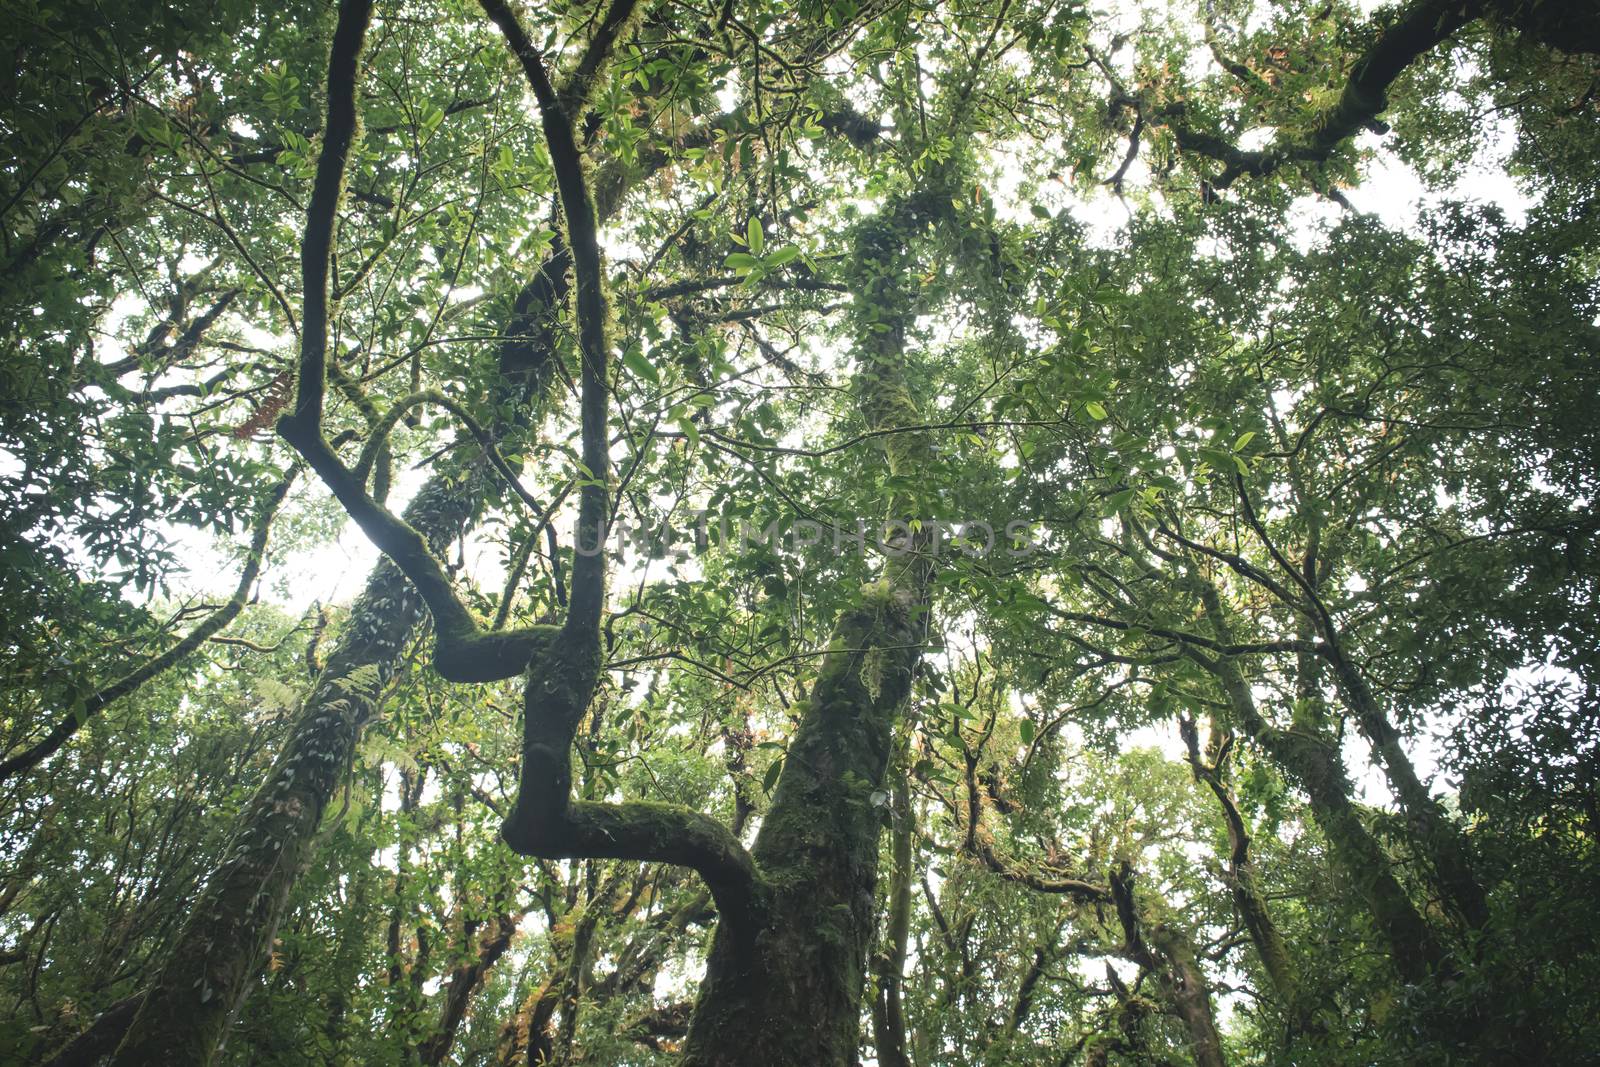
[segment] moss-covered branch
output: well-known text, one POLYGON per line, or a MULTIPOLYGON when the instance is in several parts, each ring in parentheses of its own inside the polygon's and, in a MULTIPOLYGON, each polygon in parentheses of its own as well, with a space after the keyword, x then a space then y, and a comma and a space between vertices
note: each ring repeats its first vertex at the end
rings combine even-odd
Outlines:
POLYGON ((1307 620, 1323 638, 1311 649, 1329 665, 1337 688, 1372 747, 1403 812, 1414 841, 1433 868, 1434 879, 1447 903, 1474 929, 1480 929, 1489 921, 1485 892, 1474 871, 1463 834, 1420 779, 1401 742, 1400 733, 1361 672, 1346 653, 1340 627, 1309 578, 1293 565, 1277 546, 1260 517, 1242 477, 1236 474, 1234 480, 1242 515, 1275 564, 1303 594, 1307 620))
POLYGON ((531 665, 524 694, 524 738, 519 790, 514 809, 502 824, 502 837, 518 854, 547 858, 607 858, 669 863, 695 869, 706 881, 725 919, 748 930, 761 900, 760 885, 750 856, 728 828, 710 817, 680 806, 642 802, 604 804, 572 800, 571 750, 576 732, 589 708, 602 671, 600 645, 589 633, 569 626, 561 630, 547 652, 531 665))
POLYGON ((536 98, 567 227, 567 247, 571 255, 576 294, 575 305, 581 363, 581 458, 584 466, 567 625, 584 629, 598 627, 604 604, 605 563, 603 550, 609 506, 608 382, 607 307, 595 209, 573 123, 577 106, 587 104, 587 91, 633 11, 635 0, 614 0, 579 64, 584 94, 556 93, 540 54, 504 0, 481 0, 482 8, 504 35, 536 98))
POLYGON ((1243 150, 1225 139, 1193 127, 1182 104, 1169 105, 1156 116, 1173 132, 1180 149, 1221 161, 1224 169, 1207 183, 1212 190, 1226 189, 1243 176, 1265 177, 1289 163, 1320 165, 1361 129, 1374 125, 1388 107, 1388 90, 1408 68, 1478 16, 1477 5, 1456 0, 1420 0, 1397 12, 1392 10, 1377 13, 1369 30, 1370 44, 1353 65, 1337 102, 1314 117, 1305 134, 1281 134, 1274 143, 1259 151, 1243 150))
POLYGON ((287 418, 320 435, 326 383, 329 312, 329 280, 339 204, 342 198, 350 152, 360 130, 356 99, 360 74, 360 58, 373 9, 373 0, 342 0, 330 52, 327 85, 327 118, 306 219, 301 258, 303 313, 301 329, 298 388, 294 410, 287 418))
POLYGON ((572 262, 581 364, 581 431, 583 474, 571 593, 565 623, 547 652, 530 666, 525 692, 523 760, 517 804, 501 828, 504 839, 519 854, 549 858, 609 858, 671 863, 692 868, 704 877, 724 916, 735 926, 751 926, 759 885, 750 856, 725 826, 702 814, 678 806, 639 802, 604 804, 572 800, 570 759, 573 739, 598 685, 601 668, 600 625, 605 593, 604 539, 609 500, 607 309, 595 211, 572 121, 633 10, 633 0, 619 0, 608 8, 567 89, 556 93, 540 56, 515 16, 501 0, 482 0, 484 10, 500 29, 529 82, 538 103, 567 227, 566 247, 572 262))
POLYGON ((1278 927, 1257 884, 1250 853, 1251 838, 1232 791, 1223 774, 1234 741, 1231 735, 1211 739, 1209 760, 1201 752, 1198 728, 1193 719, 1184 717, 1179 724, 1192 774, 1212 792, 1222 808, 1229 841, 1229 853, 1226 880, 1235 906, 1281 1003, 1288 1010, 1294 1031, 1304 1033, 1315 1027, 1314 1007, 1305 1000, 1299 974, 1278 927))
POLYGON ((370 477, 373 483, 372 496, 380 503, 386 502, 392 483, 393 458, 388 437, 392 424, 380 431, 384 424, 383 416, 369 394, 335 362, 328 364, 328 377, 360 412, 368 425, 369 439, 374 445, 374 454, 370 457, 363 455, 363 468, 360 478, 364 486, 370 477))
POLYGON ((480 682, 504 679, 521 673, 550 639, 555 628, 546 626, 512 631, 484 631, 457 596, 445 570, 419 532, 376 502, 339 458, 319 432, 308 434, 298 420, 280 422, 279 433, 301 453, 370 540, 407 576, 435 619, 434 666, 444 678, 459 682, 480 682))
POLYGON ((1330 631, 1323 646, 1338 690, 1373 749, 1405 817, 1410 834, 1429 865, 1444 901, 1473 929, 1482 929, 1490 919, 1485 889, 1474 869, 1469 848, 1461 829, 1418 776, 1415 766, 1401 743, 1401 734, 1355 664, 1345 655, 1338 633, 1330 631))
MULTIPOLYGON (((1226 657, 1211 658, 1189 647, 1187 655, 1217 677, 1237 725, 1306 791, 1314 819, 1328 840, 1335 861, 1356 886, 1387 945, 1396 970, 1407 983, 1421 982, 1445 967, 1445 954, 1436 936, 1399 882, 1387 853, 1362 822, 1351 799, 1352 787, 1336 747, 1324 738, 1269 725, 1256 706, 1254 694, 1235 661, 1226 657)), ((1194 581, 1210 627, 1219 640, 1229 642, 1231 629, 1215 587, 1197 576, 1194 581)))
MULTIPOLYGON (((1482 18, 1495 27, 1521 34, 1547 47, 1569 53, 1600 54, 1600 9, 1589 3, 1524 0, 1417 0, 1409 5, 1378 11, 1363 32, 1369 43, 1352 65, 1337 101, 1314 116, 1305 133, 1281 134, 1268 148, 1245 151, 1227 139, 1194 127, 1182 103, 1160 109, 1156 117, 1172 131, 1180 149, 1218 161, 1224 169, 1206 183, 1210 190, 1224 190, 1244 176, 1266 177, 1287 164, 1321 165, 1362 129, 1387 130, 1379 119, 1389 106, 1389 93, 1395 82, 1420 59, 1450 40, 1467 25, 1482 18)), ((1269 90, 1253 70, 1224 56, 1209 29, 1206 37, 1220 64, 1252 91, 1269 90)))
POLYGON ((528 493, 494 441, 493 436, 462 405, 436 390, 422 390, 397 400, 373 425, 353 472, 358 484, 364 485, 374 465, 387 446, 387 438, 406 413, 429 404, 444 408, 463 424, 490 463, 512 491, 537 515, 544 515, 546 509, 528 493))

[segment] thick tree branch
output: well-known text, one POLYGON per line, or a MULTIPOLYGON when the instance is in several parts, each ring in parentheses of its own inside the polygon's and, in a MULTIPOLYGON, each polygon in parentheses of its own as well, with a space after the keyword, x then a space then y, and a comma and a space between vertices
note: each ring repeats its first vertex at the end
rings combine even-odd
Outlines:
POLYGON ((336 234, 337 215, 344 188, 349 154, 360 130, 356 99, 360 74, 360 57, 373 8, 373 0, 342 0, 330 54, 327 83, 328 113, 302 243, 302 315, 298 390, 292 420, 320 437, 327 372, 330 267, 336 234))
MULTIPOLYGON (((373 543, 404 572, 434 616, 436 634, 434 665, 448 680, 466 682, 498 680, 518 674, 552 635, 549 627, 485 633, 457 597, 446 572, 417 531, 369 496, 361 479, 342 462, 323 435, 322 414, 329 368, 327 357, 329 307, 328 285, 338 203, 345 178, 345 169, 359 123, 355 102, 361 45, 371 13, 371 0, 348 0, 341 8, 329 61, 327 130, 319 157, 302 246, 304 301, 297 394, 294 410, 279 420, 278 431, 307 461, 373 543)), ((377 434, 379 446, 387 434, 377 434)))
MULTIPOLYGON (((501 828, 508 845, 520 854, 550 858, 609 858, 671 863, 692 868, 703 875, 724 916, 735 926, 749 929, 759 887, 751 857, 730 831, 712 818, 679 806, 640 802, 603 804, 571 799, 571 743, 598 684, 601 667, 599 624, 605 600, 605 531, 609 500, 609 470, 606 299, 595 211, 573 125, 572 111, 587 102, 586 94, 556 93, 539 53, 504 0, 480 0, 484 10, 501 31, 536 97, 567 226, 567 245, 572 262, 581 364, 581 436, 583 471, 570 600, 564 626, 546 654, 530 665, 525 697, 523 762, 516 806, 501 828)), ((615 0, 579 66, 585 92, 633 9, 633 0, 615 0)))
POLYGON ((1478 5, 1471 0, 1421 0, 1397 12, 1387 10, 1375 17, 1370 46, 1354 63, 1337 102, 1314 117, 1308 133, 1280 136, 1270 147, 1257 151, 1241 150, 1231 142, 1188 125, 1186 109, 1180 104, 1169 105, 1158 117, 1172 130, 1180 148, 1222 162, 1224 170, 1208 182, 1210 189, 1222 191, 1244 176, 1266 177, 1288 163, 1319 165, 1362 129, 1374 125, 1387 107, 1390 87, 1413 63, 1450 38, 1479 14, 1478 5))
POLYGON ((1211 1003, 1208 985, 1199 967, 1188 935, 1170 923, 1149 914, 1149 909, 1140 907, 1134 894, 1134 872, 1130 863, 1125 860, 1109 874, 1111 892, 1125 939, 1124 947, 1130 958, 1154 974, 1158 985, 1184 1024, 1197 1067, 1225 1067, 1226 1062, 1211 1003))
MULTIPOLYGON (((587 104, 587 96, 559 95, 551 84, 540 54, 504 0, 481 0, 484 10, 501 31, 521 67, 539 105, 542 124, 567 225, 567 245, 572 257, 581 362, 581 439, 585 481, 581 490, 568 626, 587 628, 598 627, 604 600, 604 543, 609 502, 609 454, 606 427, 609 400, 606 374, 608 361, 607 310, 595 212, 569 108, 587 104)), ((586 89, 616 41, 616 34, 633 12, 634 0, 617 0, 606 13, 578 68, 587 73, 586 89)))

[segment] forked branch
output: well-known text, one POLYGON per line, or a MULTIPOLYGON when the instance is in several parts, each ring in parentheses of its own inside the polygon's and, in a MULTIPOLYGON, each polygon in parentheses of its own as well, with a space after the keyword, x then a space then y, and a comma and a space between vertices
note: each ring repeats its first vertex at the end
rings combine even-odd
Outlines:
MULTIPOLYGON (((516 676, 550 639, 552 627, 536 627, 516 631, 484 632, 457 596, 444 569, 418 532, 378 503, 365 489, 365 478, 345 466, 323 434, 323 410, 328 376, 329 278, 338 212, 350 153, 360 125, 356 103, 361 51, 372 12, 372 0, 345 0, 341 4, 329 60, 327 123, 310 201, 302 245, 303 310, 296 400, 293 410, 278 421, 278 433, 302 455, 368 537, 407 576, 433 615, 436 633, 435 666, 448 680, 464 682, 487 681, 516 676)), ((377 435, 379 447, 386 435, 377 435)))
POLYGON ((676 804, 575 802, 571 795, 571 752, 576 731, 590 707, 602 674, 601 621, 605 598, 605 533, 610 501, 607 307, 595 211, 573 125, 575 103, 582 103, 633 10, 635 0, 618 0, 608 9, 577 68, 574 84, 557 94, 541 56, 504 0, 480 0, 485 12, 500 29, 536 97, 566 223, 566 245, 571 255, 581 366, 581 456, 583 467, 571 592, 565 622, 546 653, 531 663, 525 689, 522 763, 517 804, 502 826, 502 836, 517 853, 546 858, 608 858, 670 863, 695 869, 706 881, 722 913, 735 929, 752 930, 762 891, 752 859, 733 833, 715 819, 676 804))

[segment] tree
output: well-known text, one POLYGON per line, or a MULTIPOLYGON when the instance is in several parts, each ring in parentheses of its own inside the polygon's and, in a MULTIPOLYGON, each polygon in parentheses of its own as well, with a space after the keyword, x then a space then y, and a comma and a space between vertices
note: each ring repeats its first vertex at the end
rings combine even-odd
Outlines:
POLYGON ((44 1062, 945 1063, 1493 1062, 1578 1055, 1592 1037, 1593 967, 1542 968, 1558 921, 1576 959, 1593 961, 1592 744, 1573 733, 1594 693, 1597 280, 1595 23, 1583 5, 1415 2, 1363 16, 1343 6, 1218 3, 1104 13, 1050 0, 944 4, 427 3, 344 0, 289 9, 185 4, 155 17, 11 5, 24 36, 6 138, 5 641, 0 978, 8 1052, 44 1062), (1440 206, 1423 220, 1368 216, 1371 159, 1432 184, 1440 206), (1450 184, 1489 149, 1526 199, 1520 217, 1460 200, 1450 184), (307 586, 345 534, 378 559, 353 601, 307 586), (244 549, 224 581, 184 565, 204 543, 244 549))

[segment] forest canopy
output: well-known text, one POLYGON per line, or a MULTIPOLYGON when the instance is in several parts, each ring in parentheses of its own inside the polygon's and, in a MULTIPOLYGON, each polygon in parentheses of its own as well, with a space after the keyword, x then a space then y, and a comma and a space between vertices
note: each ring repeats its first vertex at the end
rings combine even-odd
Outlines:
POLYGON ((1587 1063, 1600 1054, 1600 610, 1600 8, 1580 0, 1107 0, 287 0, 1 1, 13 56, 0 95, 0 1062, 165 1067, 176 1064, 1157 1067, 1587 1063))

